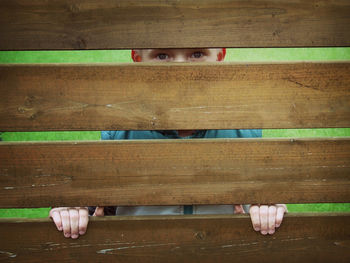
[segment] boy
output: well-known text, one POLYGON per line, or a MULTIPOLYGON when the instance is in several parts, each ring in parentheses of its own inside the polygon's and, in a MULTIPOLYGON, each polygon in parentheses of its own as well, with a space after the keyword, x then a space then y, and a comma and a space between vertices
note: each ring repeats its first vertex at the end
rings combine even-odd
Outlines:
MULTIPOLYGON (((50 211, 50 215, 59 231, 63 230, 65 237, 74 239, 81 235, 85 234, 87 227, 89 215, 101 216, 106 215, 128 215, 183 214, 228 214, 249 212, 254 230, 259 231, 264 235, 275 233, 275 228, 279 227, 283 219, 284 214, 287 210, 285 204, 278 204, 276 205, 253 205, 249 207, 240 205, 207 205, 185 206, 145 206, 123 207, 99 207, 95 208, 89 207, 68 207, 54 208, 50 211)), ((103 131, 101 135, 103 140, 128 139, 165 139, 170 138, 174 139, 195 138, 234 138, 261 137, 261 130, 181 130, 177 131, 103 131)), ((132 58, 134 62, 212 62, 224 60, 226 49, 221 48, 219 49, 158 49, 136 50, 132 50, 132 58)))

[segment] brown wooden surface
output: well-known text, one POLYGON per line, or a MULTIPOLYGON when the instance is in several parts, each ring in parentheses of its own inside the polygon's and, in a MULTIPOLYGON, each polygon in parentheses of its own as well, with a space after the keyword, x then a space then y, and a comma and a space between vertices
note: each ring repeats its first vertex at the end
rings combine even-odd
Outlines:
POLYGON ((303 128, 350 127, 350 62, 336 63, 286 63, 264 64, 207 63, 189 64, 185 63, 161 64, 153 64, 53 65, 0 65, 0 131, 59 130, 117 130, 208 129, 263 128, 303 128))
POLYGON ((92 142, 0 143, 0 207, 29 207, 107 205, 163 205, 188 204, 278 203, 341 202, 350 202, 350 138, 340 138, 338 139, 232 139, 196 140, 102 141, 92 142))
POLYGON ((237 216, 224 215, 216 216, 181 216, 123 217, 95 218, 89 223, 88 233, 77 240, 67 239, 57 230, 49 219, 31 220, 0 219, 0 230, 0 261, 5 262, 142 262, 204 262, 341 262, 350 262, 350 214, 326 214, 290 214, 286 216, 282 225, 273 236, 263 236, 252 229, 249 217, 245 215, 237 216))
POLYGON ((350 2, 346 0, 329 1, 291 0, 278 1, 266 0, 255 0, 251 1, 239 0, 171 0, 167 1, 157 0, 138 1, 134 0, 121 0, 117 1, 107 0, 49 0, 0 0, 0 50, 39 50, 62 49, 102 49, 125 48, 225 47, 288 47, 311 46, 350 46, 350 2))

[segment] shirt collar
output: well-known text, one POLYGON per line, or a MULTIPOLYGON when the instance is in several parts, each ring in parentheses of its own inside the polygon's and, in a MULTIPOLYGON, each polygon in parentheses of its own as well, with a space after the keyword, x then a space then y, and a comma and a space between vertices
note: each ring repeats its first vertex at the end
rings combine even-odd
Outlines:
POLYGON ((173 130, 159 130, 155 132, 157 132, 161 133, 164 136, 172 139, 177 138, 203 138, 206 132, 206 130, 196 130, 195 133, 189 136, 185 137, 181 137, 179 136, 177 131, 173 130))

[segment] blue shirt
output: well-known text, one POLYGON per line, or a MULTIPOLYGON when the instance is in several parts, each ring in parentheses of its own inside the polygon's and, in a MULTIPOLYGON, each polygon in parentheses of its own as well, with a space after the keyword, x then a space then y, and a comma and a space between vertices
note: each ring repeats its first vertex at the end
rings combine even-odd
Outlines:
POLYGON ((185 137, 180 137, 176 131, 101 131, 101 140, 112 140, 135 139, 179 139, 202 138, 247 138, 262 137, 262 130, 258 129, 243 129, 239 130, 200 130, 196 131, 193 135, 185 137))
MULTIPOLYGON (((101 140, 115 140, 138 139, 182 139, 205 138, 247 138, 262 137, 262 130, 252 129, 248 130, 244 129, 238 130, 198 130, 192 135, 185 137, 180 137, 177 131, 101 131, 101 140)), ((191 214, 234 214, 234 205, 196 205, 194 206, 130 206, 126 207, 120 206, 115 208, 116 212, 116 215, 161 215, 159 214, 168 215, 191 214)), ((244 210, 248 213, 249 206, 244 204, 244 210)))

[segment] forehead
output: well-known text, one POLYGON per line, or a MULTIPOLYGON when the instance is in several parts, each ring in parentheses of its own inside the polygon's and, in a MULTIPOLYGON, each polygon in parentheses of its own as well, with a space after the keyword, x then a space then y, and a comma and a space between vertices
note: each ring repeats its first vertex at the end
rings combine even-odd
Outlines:
POLYGON ((178 54, 176 55, 185 54, 190 54, 196 52, 216 53, 217 53, 218 50, 213 48, 212 49, 200 48, 191 48, 189 49, 143 49, 141 52, 141 54, 145 56, 149 56, 154 54, 165 53, 178 54))

